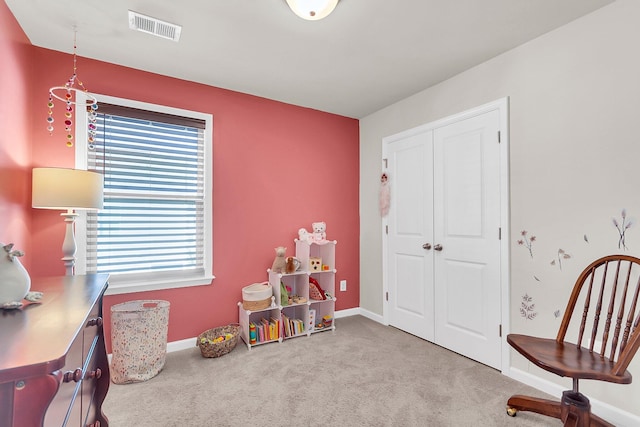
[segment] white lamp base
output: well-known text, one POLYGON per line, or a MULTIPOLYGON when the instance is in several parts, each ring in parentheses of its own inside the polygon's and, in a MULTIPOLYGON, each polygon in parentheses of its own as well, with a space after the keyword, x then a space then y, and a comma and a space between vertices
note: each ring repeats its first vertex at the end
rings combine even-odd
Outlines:
POLYGON ((62 251, 63 255, 62 260, 64 263, 66 270, 66 275, 70 276, 74 275, 74 269, 76 258, 75 256, 77 248, 75 239, 74 224, 76 217, 79 215, 72 210, 74 209, 69 209, 68 211, 60 214, 66 223, 66 232, 62 247, 62 251))

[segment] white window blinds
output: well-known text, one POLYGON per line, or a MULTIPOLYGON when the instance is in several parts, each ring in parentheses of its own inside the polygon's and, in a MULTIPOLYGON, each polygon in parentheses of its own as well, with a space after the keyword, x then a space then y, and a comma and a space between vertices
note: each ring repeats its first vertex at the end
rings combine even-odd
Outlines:
POLYGON ((100 102, 95 139, 88 149, 88 168, 104 174, 104 208, 96 214, 91 214, 87 219, 87 272, 107 272, 113 275, 141 275, 169 273, 202 273, 205 267, 204 255, 205 227, 204 213, 205 184, 204 137, 205 121, 101 103, 100 102))

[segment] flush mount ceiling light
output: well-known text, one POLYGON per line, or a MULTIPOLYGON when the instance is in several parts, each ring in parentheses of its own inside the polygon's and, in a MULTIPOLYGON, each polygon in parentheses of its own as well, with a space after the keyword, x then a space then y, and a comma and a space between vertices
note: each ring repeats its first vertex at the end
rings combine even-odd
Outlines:
POLYGON ((285 0, 293 12, 300 17, 307 20, 319 20, 324 18, 333 12, 339 0, 285 0))
POLYGON ((130 29, 147 33, 159 37, 171 40, 178 42, 181 34, 181 26, 167 22, 129 10, 128 12, 129 26, 130 29))

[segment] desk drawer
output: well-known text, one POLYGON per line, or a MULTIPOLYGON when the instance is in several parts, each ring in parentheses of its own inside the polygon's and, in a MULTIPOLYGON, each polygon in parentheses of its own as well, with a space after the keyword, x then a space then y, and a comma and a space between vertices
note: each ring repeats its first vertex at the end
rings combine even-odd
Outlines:
POLYGON ((82 369, 83 365, 82 353, 83 345, 83 334, 79 334, 73 342, 65 360, 65 365, 62 370, 62 379, 58 391, 50 405, 46 413, 44 427, 56 427, 69 425, 74 426, 79 425, 81 414, 80 390, 83 373, 82 369))
POLYGON ((46 413, 44 427, 74 426, 85 425, 80 423, 85 420, 89 406, 88 402, 92 397, 92 393, 87 395, 83 390, 90 388, 95 388, 95 357, 92 357, 93 351, 102 327, 102 320, 100 316, 100 308, 99 304, 94 304, 89 315, 85 320, 83 330, 78 334, 73 342, 65 360, 65 365, 62 371, 63 377, 59 390, 48 409, 46 413))
POLYGON ((83 354, 85 358, 84 373, 81 390, 82 414, 82 426, 99 427, 101 423, 97 420, 96 407, 93 403, 94 396, 96 392, 98 381, 109 381, 108 377, 109 373, 108 366, 100 366, 107 359, 97 357, 98 342, 102 334, 102 330, 103 322, 100 316, 101 310, 101 306, 96 303, 87 319, 83 333, 84 339, 83 354), (105 379, 102 375, 106 375, 105 379))
POLYGON ((85 325, 82 334, 83 334, 82 361, 85 363, 93 347, 95 339, 102 330, 103 320, 100 314, 100 304, 95 304, 92 309, 85 322, 85 325))

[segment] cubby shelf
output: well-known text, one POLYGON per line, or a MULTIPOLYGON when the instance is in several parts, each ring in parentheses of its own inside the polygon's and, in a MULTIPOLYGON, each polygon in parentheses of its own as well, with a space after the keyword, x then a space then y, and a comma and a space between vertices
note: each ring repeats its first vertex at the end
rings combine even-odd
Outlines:
POLYGON ((295 239, 296 256, 300 261, 300 269, 293 273, 285 274, 267 270, 269 283, 272 287, 273 293, 271 306, 264 309, 251 311, 243 308, 242 302, 238 302, 239 316, 239 322, 241 326, 241 338, 250 350, 253 346, 282 341, 303 336, 309 336, 314 333, 335 330, 334 316, 335 310, 335 278, 337 271, 335 267, 335 251, 336 241, 313 242, 309 243, 295 239), (316 279, 326 297, 325 301, 312 299, 309 292, 310 278, 316 279), (291 289, 290 294, 300 298, 304 302, 293 302, 289 304, 287 299, 282 299, 281 284, 291 289), (256 340, 252 343, 250 327, 251 323, 262 328, 262 340, 260 340, 260 332, 256 332, 256 340), (323 323, 323 318, 325 326, 320 327, 323 323))

